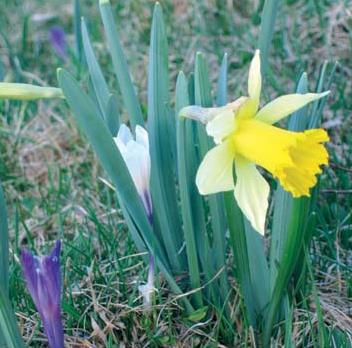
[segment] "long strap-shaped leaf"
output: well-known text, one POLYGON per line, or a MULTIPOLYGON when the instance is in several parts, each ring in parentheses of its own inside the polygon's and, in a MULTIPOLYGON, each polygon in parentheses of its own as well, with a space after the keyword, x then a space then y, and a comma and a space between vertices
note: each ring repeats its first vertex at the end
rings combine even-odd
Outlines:
POLYGON ((7 214, 5 201, 2 187, 0 186, 0 284, 6 294, 8 293, 9 285, 9 250, 8 231, 7 214))
POLYGON ((109 95, 109 89, 100 67, 93 50, 91 42, 89 36, 87 27, 84 18, 82 18, 81 25, 83 44, 84 51, 92 83, 99 106, 101 113, 105 120, 106 116, 106 110, 108 105, 109 95))
POLYGON ((0 333, 3 337, 3 340, 5 344, 4 347, 9 348, 23 348, 25 347, 17 325, 15 316, 9 300, 2 286, 0 286, 0 333))
MULTIPOLYGON (((155 251, 156 259, 158 266, 163 273, 171 288, 177 294, 183 294, 171 275, 169 269, 163 249, 155 237, 146 215, 145 210, 136 190, 130 175, 123 159, 117 147, 114 142, 106 125, 100 116, 95 105, 89 97, 82 90, 78 83, 69 73, 62 69, 58 69, 58 81, 65 95, 67 101, 72 110, 76 121, 87 137, 107 173, 110 177, 118 191, 124 205, 143 237, 145 243, 149 250, 155 251)), ((191 312, 193 308, 187 299, 183 298, 187 310, 191 312)))
MULTIPOLYGON (((225 237, 226 227, 224 209, 223 195, 221 194, 210 195, 208 198, 213 234, 213 244, 211 247, 213 265, 216 271, 225 266, 225 237)), ((202 53, 197 53, 195 67, 195 104, 207 107, 212 106, 211 87, 208 71, 205 59, 202 53)), ((201 160, 214 144, 211 139, 206 134, 203 125, 197 123, 201 160)), ((228 296, 228 288, 224 279, 226 276, 225 271, 220 279, 223 285, 219 288, 223 301, 228 296)), ((219 304, 219 298, 216 293, 216 300, 219 304)))
POLYGON ((9 256, 8 247, 9 249, 8 240, 8 230, 6 206, 3 191, 0 184, 0 347, 19 348, 24 347, 24 345, 17 327, 16 320, 8 298, 8 284, 9 280, 8 278, 9 256))
POLYGON ((131 78, 125 56, 121 46, 111 7, 109 0, 100 0, 100 9, 101 15, 112 60, 115 72, 123 98, 126 107, 128 112, 133 130, 137 124, 142 125, 144 124, 143 117, 139 101, 136 94, 131 78))
MULTIPOLYGON (((189 177, 190 169, 190 155, 193 153, 189 151, 189 147, 193 145, 189 142, 193 139, 187 139, 185 135, 186 133, 186 122, 191 122, 180 117, 177 121, 177 138, 178 170, 178 178, 181 203, 181 208, 183 219, 183 227, 186 245, 187 257, 191 288, 200 288, 201 284, 200 277, 200 271, 196 246, 196 242, 194 225, 192 211, 191 191, 194 184, 189 177)), ((175 110, 177 116, 182 107, 189 105, 187 86, 187 82, 184 74, 180 72, 177 79, 176 88, 176 105, 175 110)), ((202 296, 199 290, 194 297, 198 308, 203 306, 202 296)), ((205 231, 198 231, 198 233, 205 233, 205 231)))
POLYGON ((265 0, 261 18, 261 24, 259 36, 258 41, 258 47, 261 52, 261 66, 262 74, 265 75, 267 71, 268 67, 268 61, 269 51, 274 31, 276 17, 281 0, 265 0))
POLYGON ((233 192, 225 192, 224 195, 225 205, 227 218, 230 235, 230 241, 233 251, 236 268, 236 277, 239 283, 242 297, 243 297, 249 321, 253 328, 257 328, 257 324, 253 296, 248 256, 248 252, 250 252, 247 248, 246 233, 242 214, 235 200, 233 192))
POLYGON ((309 199, 305 197, 297 199, 294 199, 292 203, 292 211, 288 229, 287 240, 284 247, 283 253, 276 280, 272 293, 268 308, 268 313, 265 319, 264 326, 264 347, 268 347, 274 322, 277 315, 277 311, 282 299, 282 295, 286 289, 297 261, 300 256, 300 252, 303 244, 306 227, 306 219, 309 207, 309 199))
POLYGON ((163 16, 160 4, 156 3, 154 10, 151 32, 151 38, 149 56, 148 85, 148 125, 150 144, 151 166, 151 187, 153 200, 154 212, 159 223, 161 232, 166 248, 169 252, 170 261, 175 270, 181 270, 185 260, 182 259, 178 254, 182 244, 181 226, 175 188, 175 168, 176 158, 173 158, 173 141, 175 134, 175 124, 174 119, 168 109, 169 101, 168 60, 168 51, 167 40, 163 16))

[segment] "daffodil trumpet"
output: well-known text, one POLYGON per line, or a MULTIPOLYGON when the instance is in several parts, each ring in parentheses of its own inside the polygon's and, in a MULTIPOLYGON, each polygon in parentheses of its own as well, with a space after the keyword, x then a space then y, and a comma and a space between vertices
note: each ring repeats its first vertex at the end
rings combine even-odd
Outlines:
POLYGON ((312 129, 301 132, 292 132, 272 125, 311 102, 327 96, 329 91, 322 93, 290 94, 279 97, 259 109, 261 86, 260 53, 257 49, 250 66, 248 84, 248 97, 242 97, 222 107, 214 108, 204 108, 197 106, 190 106, 183 108, 180 112, 180 116, 194 119, 206 124, 206 130, 208 135, 213 137, 216 146, 207 153, 199 167, 196 177, 196 182, 199 192, 204 195, 233 190, 238 205, 255 230, 264 235, 265 221, 268 208, 269 185, 258 170, 257 166, 262 167, 278 179, 283 188, 291 193, 293 197, 310 196, 310 190, 317 182, 316 176, 321 173, 321 166, 328 164, 328 153, 323 144, 330 139, 324 129, 312 129), (233 174, 233 167, 235 167, 235 181, 233 174))

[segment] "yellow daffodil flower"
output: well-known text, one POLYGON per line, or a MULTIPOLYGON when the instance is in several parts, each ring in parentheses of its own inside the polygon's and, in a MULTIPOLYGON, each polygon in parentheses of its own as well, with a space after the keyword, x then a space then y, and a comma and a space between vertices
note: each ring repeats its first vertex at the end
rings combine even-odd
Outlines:
POLYGON ((248 81, 248 97, 242 97, 224 107, 214 108, 202 108, 198 106, 191 106, 183 108, 179 116, 187 117, 198 120, 206 124, 207 134, 213 137, 217 145, 206 154, 197 172, 196 181, 199 192, 204 195, 233 190, 238 205, 255 230, 264 235, 265 221, 268 206, 269 186, 256 167, 257 165, 267 170, 277 178, 284 189, 292 193, 293 197, 309 196, 309 191, 317 182, 316 175, 322 172, 320 166, 328 163, 328 154, 323 144, 329 140, 327 133, 322 129, 313 129, 302 132, 293 132, 276 127, 272 125, 311 102, 327 95, 330 91, 318 94, 313 93, 284 95, 272 101, 259 110, 261 87, 260 52, 257 50, 251 63, 248 81), (235 171, 236 183, 233 176, 233 164, 235 164, 235 171))

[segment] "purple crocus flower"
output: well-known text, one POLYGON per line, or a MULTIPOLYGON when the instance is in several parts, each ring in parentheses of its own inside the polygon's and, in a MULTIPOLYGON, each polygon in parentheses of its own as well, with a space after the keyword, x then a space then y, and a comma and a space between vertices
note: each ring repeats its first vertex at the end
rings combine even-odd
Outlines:
POLYGON ((62 322, 60 305, 61 299, 61 283, 60 264, 59 255, 60 257, 61 242, 57 241, 50 254, 46 256, 36 256, 26 249, 22 250, 21 258, 24 276, 28 290, 40 315, 49 344, 51 348, 64 348, 64 335, 62 322))
POLYGON ((49 32, 49 40, 51 44, 52 47, 57 55, 61 58, 65 60, 67 57, 67 49, 66 36, 64 31, 62 27, 60 26, 52 26, 49 32))

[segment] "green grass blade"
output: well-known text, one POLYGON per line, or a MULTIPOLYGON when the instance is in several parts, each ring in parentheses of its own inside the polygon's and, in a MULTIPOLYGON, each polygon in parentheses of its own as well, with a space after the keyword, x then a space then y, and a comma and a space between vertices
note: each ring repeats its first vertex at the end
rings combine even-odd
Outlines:
MULTIPOLYGON (((191 286, 192 289, 199 288, 201 285, 197 251, 195 233, 192 212, 192 205, 191 194, 193 178, 189 177, 190 170, 189 169, 190 163, 192 159, 189 158, 189 147, 192 146, 189 139, 185 136, 186 132, 186 123, 191 121, 180 118, 177 121, 177 143, 178 165, 178 177, 181 202, 181 208, 183 220, 183 227, 186 246, 189 273, 191 286)), ((187 82, 184 74, 180 72, 177 79, 176 88, 176 105, 175 109, 177 116, 182 107, 189 105, 187 86, 187 82)), ((194 297, 197 308, 203 307, 203 304, 201 292, 199 290, 194 297)), ((197 231, 204 234, 206 231, 197 231)))
POLYGON ((150 143, 151 167, 151 188, 153 200, 154 212, 160 227, 166 248, 169 252, 170 261, 173 267, 177 270, 181 270, 183 264, 187 263, 178 254, 182 244, 181 226, 177 203, 175 185, 175 165, 176 159, 172 157, 173 151, 172 146, 174 137, 175 127, 174 118, 168 109, 169 101, 168 58, 168 47, 162 11, 160 4, 156 2, 153 15, 149 56, 148 85, 148 126, 150 143))
POLYGON ((0 283, 6 295, 8 293, 9 285, 9 248, 8 231, 7 214, 5 200, 3 190, 0 184, 0 283))
POLYGON ((113 17, 113 12, 109 0, 100 0, 100 10, 106 35, 108 45, 112 59, 114 69, 128 114, 133 130, 137 124, 144 125, 143 117, 139 101, 136 94, 131 78, 125 56, 122 49, 117 30, 113 17))
POLYGON ((106 111, 108 103, 109 97, 109 89, 100 67, 93 50, 86 24, 84 18, 82 18, 81 25, 83 44, 84 52, 90 75, 91 80, 101 113, 104 119, 106 119, 106 111))
MULTIPOLYGON (((182 292, 171 275, 169 269, 163 249, 158 240, 156 239, 148 220, 145 210, 136 190, 127 168, 122 157, 115 144, 106 125, 99 115, 97 110, 93 102, 82 90, 77 82, 69 73, 62 69, 58 69, 58 81, 66 97, 66 99, 73 112, 76 122, 85 134, 100 160, 102 165, 111 179, 117 189, 125 207, 139 230, 143 235, 146 245, 150 251, 154 251, 157 263, 159 268, 163 273, 171 288, 177 294, 181 296, 182 292)), ((182 300, 188 312, 192 312, 193 308, 187 299, 183 296, 182 300)))
POLYGON ((2 347, 11 348, 25 348, 23 341, 16 322, 16 317, 14 316, 14 312, 12 308, 9 300, 2 286, 0 286, 0 337, 2 334, 3 340, 5 345, 2 347))
POLYGON ((268 68, 268 60, 270 47, 272 39, 274 32, 276 16, 277 14, 279 5, 281 1, 279 0, 265 0, 261 18, 261 24, 259 36, 258 41, 258 47, 261 52, 261 69, 263 76, 265 76, 268 68))

